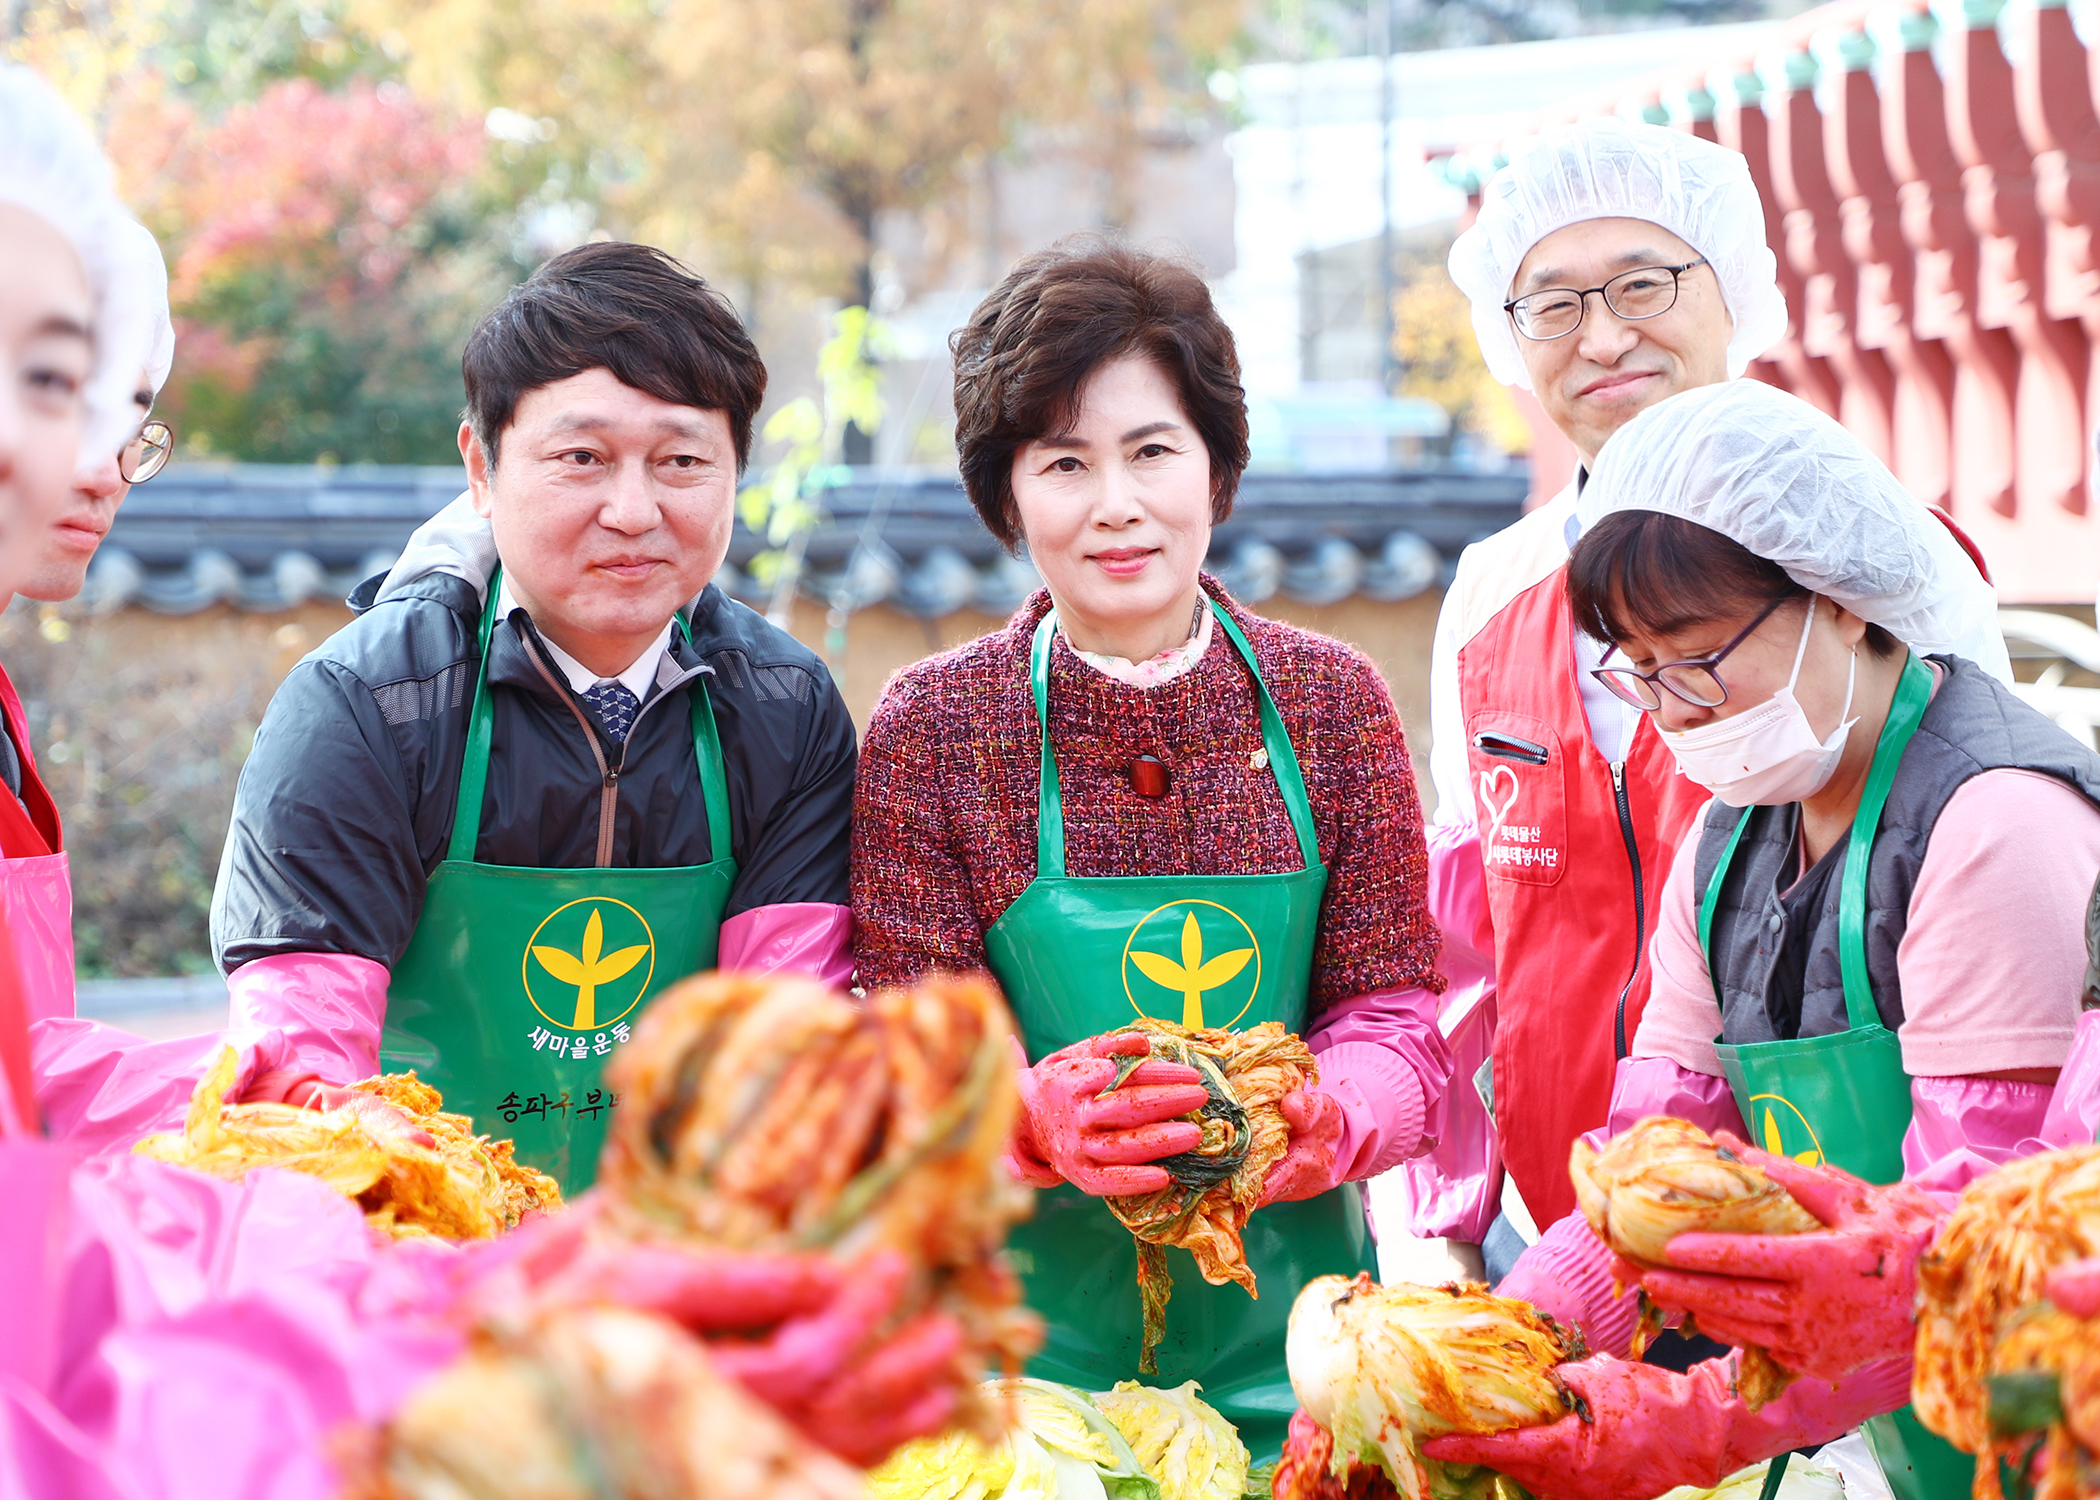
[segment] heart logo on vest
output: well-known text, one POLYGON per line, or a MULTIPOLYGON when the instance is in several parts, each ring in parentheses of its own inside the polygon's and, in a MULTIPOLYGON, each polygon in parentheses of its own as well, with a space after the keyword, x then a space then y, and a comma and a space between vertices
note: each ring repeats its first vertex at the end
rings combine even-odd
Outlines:
POLYGON ((1807 1166, 1821 1166, 1825 1159, 1819 1138, 1799 1110, 1781 1095, 1766 1093, 1751 1096, 1752 1128, 1758 1132, 1763 1149, 1773 1155, 1784 1156, 1807 1166))
POLYGON ((1520 784, 1514 771, 1506 766, 1497 766, 1491 771, 1484 771, 1479 774, 1479 797, 1489 825, 1483 843, 1485 847, 1493 847, 1517 802, 1520 792, 1520 784), (1506 782, 1508 795, 1498 804, 1496 800, 1496 792, 1506 782))
POLYGON ((1192 899, 1168 903, 1149 912, 1133 928, 1125 944, 1122 969, 1126 994, 1137 1013, 1194 1029, 1233 1027, 1247 1013, 1260 986, 1261 951, 1252 929, 1238 914, 1216 902, 1192 899))
POLYGON ((538 925, 528 942, 522 961, 523 984, 530 1004, 549 1023, 569 1031, 589 1031, 619 1021, 640 1002, 654 974, 654 937, 647 921, 636 908, 610 897, 585 897, 561 905, 538 925))

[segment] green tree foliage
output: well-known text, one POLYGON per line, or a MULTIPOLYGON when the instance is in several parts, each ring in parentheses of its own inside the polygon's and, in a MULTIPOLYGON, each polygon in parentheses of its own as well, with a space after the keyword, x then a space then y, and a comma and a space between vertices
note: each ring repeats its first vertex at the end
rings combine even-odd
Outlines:
POLYGON ((844 459, 848 431, 874 436, 887 413, 875 361, 892 351, 887 329, 862 306, 842 308, 833 319, 833 335, 820 349, 817 362, 822 398, 798 397, 770 416, 761 433, 763 441, 782 449, 763 481, 745 488, 738 500, 744 524, 767 538, 768 549, 752 561, 755 577, 775 592, 772 613, 782 625, 800 572, 803 545, 823 517, 822 493, 850 479, 844 459))
POLYGON ((139 207, 171 252, 171 294, 184 340, 178 375, 163 404, 193 449, 261 461, 448 462, 457 455, 454 438, 463 397, 457 365, 466 331, 504 279, 486 233, 492 213, 477 177, 484 146, 480 126, 446 119, 396 84, 353 79, 334 92, 297 77, 269 84, 259 97, 203 127, 185 105, 170 105, 177 142, 139 207))
POLYGON ((548 123, 563 158, 588 175, 608 228, 687 251, 734 283, 786 285, 868 307, 879 223, 885 214, 919 212, 949 194, 974 163, 1008 149, 1026 128, 1081 146, 1115 189, 1137 158, 1132 148, 1171 111, 1202 101, 1206 63, 1239 32, 1240 0, 743 0, 354 0, 366 29, 404 39, 409 78, 422 93, 473 110, 505 109, 548 123))
POLYGON ((1525 453, 1531 445, 1531 432, 1506 388, 1489 374, 1471 325, 1469 302, 1444 270, 1449 247, 1448 241, 1402 259, 1400 284, 1394 295, 1394 349, 1404 371, 1399 393, 1432 399, 1450 413, 1455 428, 1483 438, 1506 453, 1525 453))
POLYGON ((167 251, 180 356, 159 410, 177 424, 184 452, 260 461, 453 462, 460 405, 459 353, 472 320, 532 263, 514 244, 518 190, 508 161, 492 161, 483 123, 411 95, 383 39, 344 21, 338 0, 111 0, 95 7, 17 0, 16 33, 5 50, 52 76, 101 127, 128 200, 167 251))

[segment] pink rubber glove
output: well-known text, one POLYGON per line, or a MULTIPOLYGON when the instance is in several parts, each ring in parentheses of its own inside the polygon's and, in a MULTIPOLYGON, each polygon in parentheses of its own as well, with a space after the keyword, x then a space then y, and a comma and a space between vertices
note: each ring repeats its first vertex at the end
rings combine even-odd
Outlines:
POLYGON ((859 1264, 825 1306, 786 1322, 762 1340, 748 1343, 718 1342, 711 1344, 718 1365, 767 1402, 805 1434, 848 1461, 870 1468, 907 1440, 941 1431, 954 1413, 961 1389, 984 1377, 965 1354, 961 1327, 948 1314, 926 1312, 896 1327, 894 1312, 912 1274, 900 1253, 887 1250, 859 1264))
POLYGON ((2077 1317, 2090 1318, 2100 1314, 2100 1257, 2060 1265, 2049 1273, 2045 1286, 2047 1299, 2063 1311, 2077 1317))
POLYGON ((1092 1037, 1051 1054, 1017 1075, 1024 1108, 1011 1157, 1025 1180, 1042 1186, 1048 1172, 1093 1196, 1123 1196, 1159 1191, 1172 1181, 1166 1169, 1147 1164, 1197 1148, 1202 1138, 1198 1124, 1176 1118, 1202 1108, 1209 1098, 1196 1068, 1158 1060, 1141 1063, 1113 1093, 1119 1058, 1145 1055, 1150 1044, 1141 1033, 1092 1037))
POLYGON ((1344 1126, 1344 1115, 1338 1100, 1315 1089, 1297 1089, 1284 1096, 1278 1104, 1291 1132, 1286 1152, 1267 1172, 1259 1205, 1313 1198, 1336 1187, 1340 1170, 1337 1153, 1344 1126))
POLYGON ((349 1087, 327 1085, 309 1070, 273 1069, 260 1073, 243 1093, 240 1103, 276 1102, 318 1111, 343 1110, 359 1116, 379 1134, 400 1138, 425 1149, 436 1149, 436 1138, 419 1126, 409 1114, 377 1097, 349 1087))
POLYGON ((1832 1167, 1810 1167, 1754 1149, 1724 1132, 1716 1140, 1778 1182, 1828 1230, 1791 1236, 1701 1233, 1680 1235, 1666 1247, 1672 1270, 1645 1270, 1638 1278, 1652 1300, 1667 1310, 1693 1314, 1700 1332, 1729 1344, 1766 1347, 1783 1369, 1829 1382, 1873 1361, 1908 1357, 1915 1341, 1916 1260, 1934 1240, 1946 1212, 1913 1185, 1873 1186, 1832 1167))
POLYGON ((1755 1413, 1732 1395, 1736 1356, 1697 1364, 1686 1374, 1603 1356, 1562 1366, 1557 1371, 1568 1390, 1581 1399, 1577 1412, 1552 1423, 1492 1435, 1442 1437, 1423 1443, 1423 1454, 1438 1461, 1482 1464, 1520 1483, 1541 1500, 1649 1500, 1681 1484, 1706 1489, 1745 1466, 1801 1446, 1829 1441, 1870 1417, 1899 1407, 1908 1400, 1912 1364, 1908 1359, 1864 1367, 1838 1386, 1801 1379, 1755 1413))
POLYGON ((713 1250, 681 1245, 599 1240, 588 1234, 595 1201, 586 1197, 567 1214, 517 1232, 526 1242, 506 1259, 509 1269, 476 1288, 476 1305, 491 1310, 520 1301, 519 1278, 531 1289, 523 1294, 544 1305, 614 1303, 672 1317, 706 1342, 717 1365, 813 1440, 849 1462, 872 1467, 903 1442, 945 1428, 963 1389, 984 1376, 964 1357, 962 1331, 950 1316, 930 1312, 899 1324, 897 1310, 912 1275, 901 1253, 881 1250, 851 1268, 823 1256, 713 1250))

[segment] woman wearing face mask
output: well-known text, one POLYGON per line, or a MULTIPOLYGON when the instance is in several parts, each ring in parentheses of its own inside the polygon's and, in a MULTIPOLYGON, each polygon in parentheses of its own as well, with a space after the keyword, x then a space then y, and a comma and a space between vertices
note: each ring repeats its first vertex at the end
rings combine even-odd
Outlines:
MULTIPOLYGON (((1656 986, 1617 1082, 1608 1135, 1649 1114, 1672 1114, 1761 1143, 1790 1161, 1773 1167, 1832 1227, 1794 1270, 1824 1311, 1805 1351, 1799 1323, 1776 1342, 1818 1373, 1754 1414, 1729 1395, 1729 1360, 1677 1374, 1605 1360, 1570 1368, 1594 1416, 1514 1435, 1429 1444, 1432 1456, 1485 1462, 1548 1495, 1636 1497, 1717 1477, 1773 1453, 1834 1437, 1868 1417, 1867 1441, 1899 1496, 1960 1493, 1974 1467, 1899 1411, 1909 1389, 1907 1271, 1935 1218, 1924 1188, 1948 1193, 2007 1159, 2039 1148, 2078 1023, 2086 970, 2085 911, 2100 865, 2100 759, 1967 660, 1937 650, 1948 632, 1937 602, 1947 570, 1966 566, 1936 524, 1844 430, 1795 398, 1749 380, 1677 396, 1637 418, 1607 444, 1582 504, 1591 523, 1570 562, 1575 618, 1614 647, 1597 673, 1606 685, 1651 714, 1684 773, 1716 795, 1672 869, 1650 955, 1656 986), (1906 1189, 1857 1197, 1817 1165, 1906 1189)), ((1553 1228, 1501 1287, 1586 1326, 1594 1348, 1621 1349, 1633 1299, 1613 1296, 1609 1258, 1579 1216, 1553 1228)), ((1720 1337, 1784 1318, 1785 1288, 1770 1285, 1699 1326, 1720 1337)))
POLYGON ((1426 860, 1414 783, 1397 714, 1372 663, 1349 647, 1245 612, 1199 570, 1247 461, 1246 416, 1232 340, 1198 275, 1177 261, 1083 240, 1025 259, 953 336, 961 472, 977 513, 1009 548, 1024 544, 1046 583, 1003 630, 906 670, 891 683, 866 732, 855 811, 853 888, 858 981, 873 989, 935 970, 990 970, 1002 984, 1023 1033, 1025 1121, 1011 1152, 1017 1174, 1047 1190, 1015 1237, 1016 1259, 1050 1336, 1031 1373, 1097 1390, 1140 1374, 1141 1318, 1133 1237, 1098 1199, 1165 1188, 1162 1159, 1194 1149, 1202 1132, 1184 1117, 1206 1099, 1195 1069, 1148 1061, 1106 1099, 1137 1016, 1236 1030, 1274 1019, 1309 1042, 1320 1080, 1281 1101, 1292 1135, 1244 1235, 1260 1294, 1205 1284, 1185 1250, 1169 1248, 1172 1291, 1153 1385, 1196 1379, 1258 1457, 1276 1452, 1291 1402, 1282 1338, 1293 1294, 1312 1275, 1375 1268, 1357 1182, 1421 1150, 1448 1068, 1434 1016, 1436 935, 1424 908, 1426 860), (1208 984, 1160 983, 1175 968, 1208 984))

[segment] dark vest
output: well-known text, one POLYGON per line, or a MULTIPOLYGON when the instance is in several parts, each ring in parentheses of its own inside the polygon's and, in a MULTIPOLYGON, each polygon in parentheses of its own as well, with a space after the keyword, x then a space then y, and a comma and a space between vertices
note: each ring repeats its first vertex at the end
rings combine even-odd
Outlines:
POLYGON ((2089 959, 2085 987, 2082 999, 2082 1009, 2089 1010, 2100 1009, 2100 881, 2097 881, 2088 909, 2086 931, 2089 959))
MULTIPOLYGON (((1900 762, 1871 852, 1864 934, 1872 991, 1882 1025, 1895 1032, 1905 1016, 1896 954, 1907 927, 1909 903, 1934 825, 1946 803, 1968 779, 1989 770, 2015 768, 2055 776, 2100 806, 2100 758, 1965 658, 1933 657, 1946 672, 1900 762)), ((1737 1044, 1815 1037, 1848 1029, 1838 943, 1840 890, 1849 841, 1842 839, 1796 883, 1799 804, 1754 808, 1715 909, 1710 964, 1720 994, 1723 1042, 1737 1044)), ((1696 856, 1694 900, 1702 900, 1741 811, 1716 802, 1706 812, 1696 856)))

